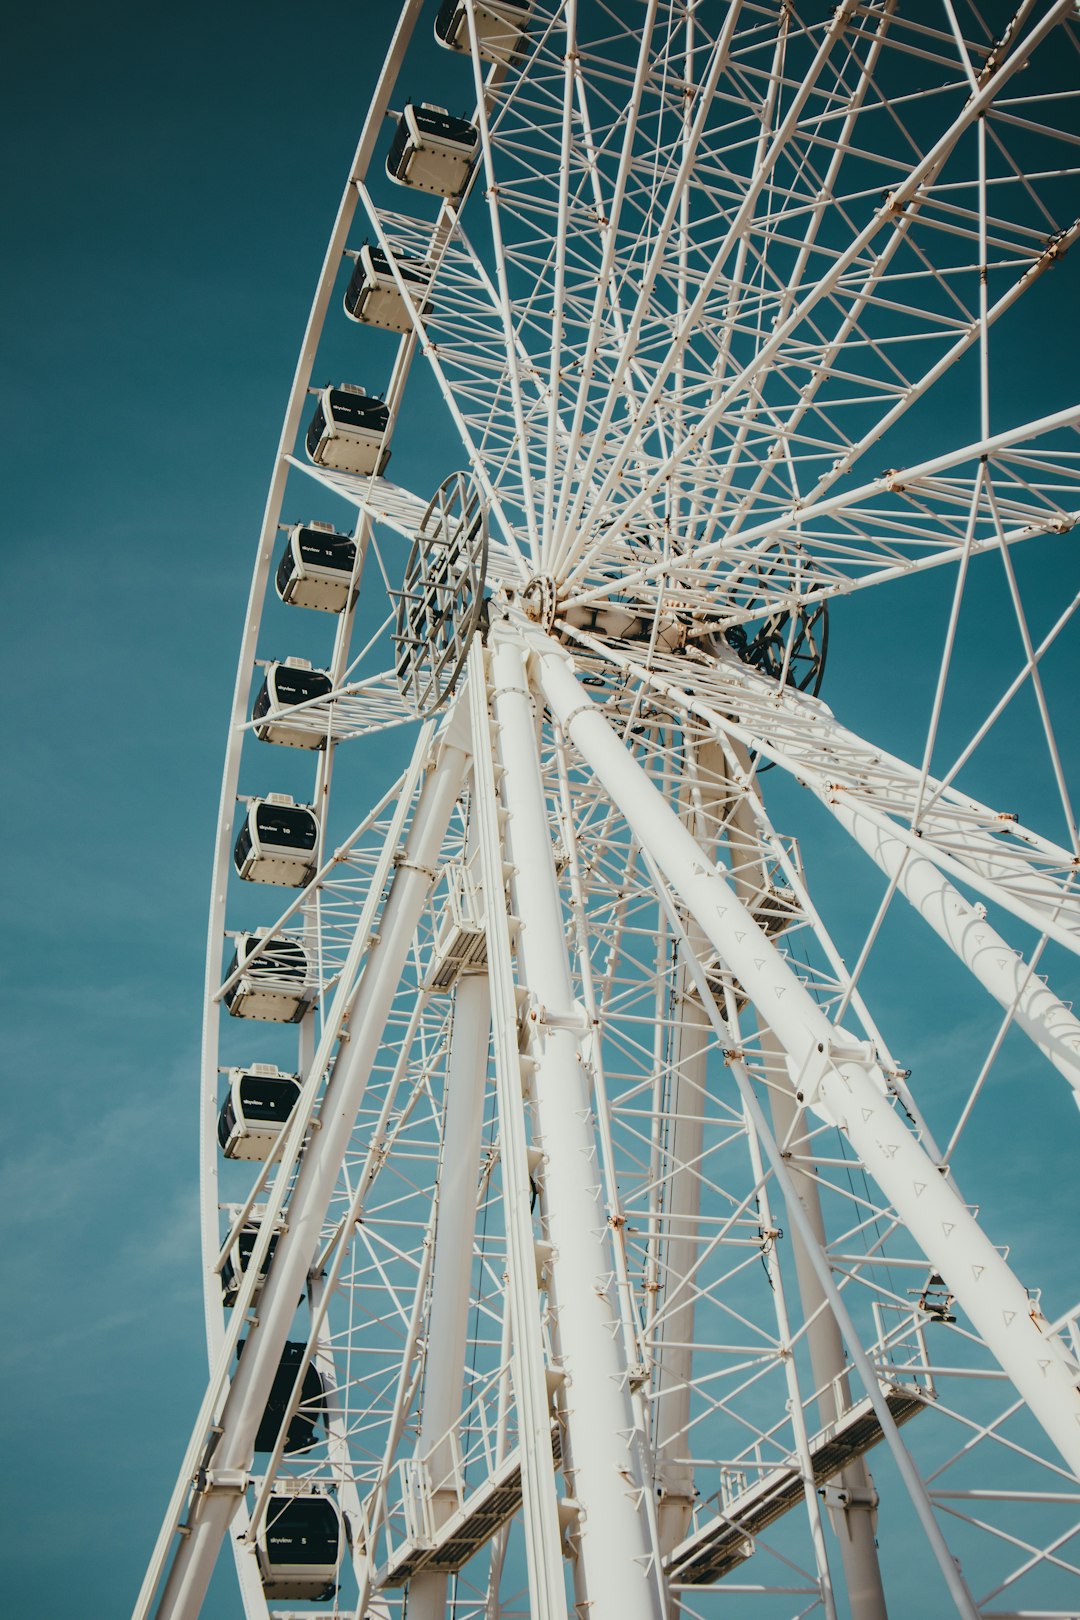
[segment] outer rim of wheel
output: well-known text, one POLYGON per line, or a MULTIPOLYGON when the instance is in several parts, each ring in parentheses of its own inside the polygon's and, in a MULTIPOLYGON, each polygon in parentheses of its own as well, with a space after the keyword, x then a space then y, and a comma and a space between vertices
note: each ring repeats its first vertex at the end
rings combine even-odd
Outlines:
MULTIPOLYGON (((232 802, 228 796, 229 777, 232 771, 233 794, 235 793, 236 773, 239 767, 239 752, 242 736, 235 719, 237 712, 246 720, 247 691, 250 680, 251 660, 258 631, 258 607, 256 603, 256 590, 253 584, 252 599, 253 604, 244 633, 241 655, 241 667, 237 685, 238 705, 234 704, 234 724, 231 732, 230 757, 226 762, 226 777, 222 795, 223 814, 218 833, 219 861, 215 876, 215 898, 211 914, 211 935, 214 941, 208 956, 208 969, 207 973, 209 1018, 217 1017, 215 1007, 209 998, 220 982, 220 957, 221 921, 224 915, 224 886, 222 880, 222 865, 220 860, 223 838, 225 842, 224 871, 228 870, 229 843, 232 831, 232 802), (211 955, 215 948, 218 952, 217 969, 213 970, 211 955), (230 763, 234 749, 236 759, 230 763), (215 932, 215 917, 218 925, 215 932)), ((324 300, 321 312, 309 331, 302 353, 297 382, 294 386, 282 439, 282 449, 279 453, 275 478, 271 488, 263 534, 260 540, 260 557, 256 569, 256 579, 260 578, 260 567, 265 577, 269 564, 266 560, 267 545, 266 538, 276 528, 284 486, 286 447, 291 451, 291 443, 288 438, 288 425, 291 417, 299 418, 306 381, 302 385, 299 380, 306 352, 313 355, 320 331, 328 300, 324 300)), ((221 1342, 221 1309, 212 1296, 217 1280, 211 1275, 212 1265, 203 1265, 208 1277, 207 1313, 209 1338, 211 1349, 221 1342)), ((205 1234, 208 1230, 214 1237, 214 1253, 212 1258, 216 1259, 217 1206, 215 1188, 204 1188, 204 1214, 207 1198, 213 1198, 213 1220, 204 1224, 204 1260, 209 1257, 205 1234)), ((325 287, 332 284, 336 263, 329 269, 333 246, 337 236, 337 230, 327 254, 327 266, 316 297, 316 312, 325 287)), ((355 179, 363 179, 363 173, 352 177, 346 189, 345 200, 355 206, 356 196, 355 179)), ((216 1045, 213 1077, 208 1087, 213 1095, 213 1115, 216 1123, 216 1045)), ((463 648, 450 684, 451 688, 459 675, 467 653, 467 645, 463 648)), ((475 626, 480 606, 478 599, 472 606, 469 628, 470 637, 475 626)), ((394 81, 393 76, 385 89, 384 102, 392 95, 394 81)), ((419 10, 418 3, 411 3, 403 16, 411 10, 413 22, 419 10)), ((817 692, 820 681, 820 669, 812 692, 817 692)), ((209 1159, 213 1160, 216 1147, 212 1146, 209 1159)), ((204 1153, 204 1175, 209 1157, 204 1153)), ((245 1588, 245 1602, 249 1602, 249 1595, 245 1588)), ((349 229, 347 219, 343 230, 349 229)))

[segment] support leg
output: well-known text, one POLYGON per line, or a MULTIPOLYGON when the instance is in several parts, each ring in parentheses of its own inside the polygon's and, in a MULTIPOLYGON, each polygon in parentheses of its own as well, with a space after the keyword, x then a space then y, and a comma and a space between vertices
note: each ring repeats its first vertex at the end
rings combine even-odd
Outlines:
POLYGON ((496 739, 512 869, 511 896, 519 922, 518 963, 520 978, 529 993, 527 1017, 536 1116, 543 1153, 548 1235, 553 1246, 553 1284, 549 1295, 561 1358, 566 1371, 567 1474, 580 1507, 575 1578, 579 1604, 591 1620, 661 1620, 662 1587, 645 1505, 649 1482, 642 1437, 636 1425, 613 1286, 613 1265, 607 1235, 588 1076, 582 1061, 583 1016, 574 999, 536 736, 536 713, 526 678, 522 647, 517 641, 499 638, 492 654, 496 739))
MULTIPOLYGON (((689 1534, 695 1491, 693 1466, 689 1459, 695 1304, 694 1287, 681 1280, 691 1275, 698 1253, 702 1154, 707 1083, 707 1054, 713 1037, 708 1018, 684 963, 679 966, 671 1070, 669 1161, 670 1171, 665 1219, 668 1233, 662 1247, 664 1316, 663 1342, 658 1349, 654 1445, 659 1496, 657 1510, 660 1550, 665 1557, 689 1534)), ((695 750, 698 794, 682 805, 682 819, 707 849, 715 838, 717 808, 715 786, 722 756, 714 744, 702 741, 695 750)), ((689 931, 691 949, 707 956, 708 944, 702 931, 692 924, 689 931)))
MULTIPOLYGON (((458 1503, 453 1481, 454 1453, 447 1434, 461 1415, 478 1169, 490 1027, 490 1000, 487 974, 466 974, 460 979, 456 991, 447 1080, 437 1222, 425 1366, 425 1394, 417 1451, 427 1461, 436 1526, 446 1521, 458 1503)), ((440 1620, 445 1610, 448 1578, 445 1573, 420 1571, 409 1584, 409 1620, 440 1620)))
MULTIPOLYGON (((860 1458, 847 1465, 837 1478, 844 1505, 829 1514, 838 1537, 853 1620, 888 1620, 876 1540, 877 1495, 866 1462, 860 1458)), ((851 1402, 842 1337, 799 1232, 791 1233, 791 1244, 802 1311, 809 1324, 806 1335, 822 1427, 838 1419, 851 1402)), ((823 1252, 826 1248, 825 1225, 808 1142, 797 1124, 799 1110, 793 1088, 783 1083, 788 1074, 783 1047, 759 1007, 757 1011, 761 1055, 773 1082, 768 1091, 774 1132, 790 1153, 792 1182, 823 1252)), ((767 888, 768 874, 760 855, 750 808, 741 797, 733 807, 728 834, 735 892, 745 904, 767 888)))
POLYGON ((554 714, 665 876, 754 1001, 775 1009, 770 1021, 783 1046, 800 1098, 840 1128, 931 1264, 942 1277, 1040 1425, 1074 1472, 1080 1473, 1080 1394, 1066 1349, 953 1187, 897 1112, 872 1052, 836 1029, 628 752, 574 677, 560 647, 535 636, 540 685, 554 714))

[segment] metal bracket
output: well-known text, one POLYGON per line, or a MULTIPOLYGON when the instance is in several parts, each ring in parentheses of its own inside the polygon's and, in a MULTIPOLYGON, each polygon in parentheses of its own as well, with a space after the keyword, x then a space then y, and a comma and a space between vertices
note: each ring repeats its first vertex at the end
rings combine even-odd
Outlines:
POLYGON ((880 1500, 877 1492, 872 1485, 865 1487, 848 1487, 828 1484, 819 1488, 819 1494, 827 1508, 840 1511, 861 1510, 876 1512, 880 1500))
POLYGON ((531 1024, 554 1029, 564 1029, 584 1037, 591 1032, 592 1025, 584 1007, 580 1002, 574 1002, 572 1009, 553 1009, 535 1002, 529 1008, 526 1021, 526 1028, 531 1024))
POLYGON ((242 1495, 246 1490, 250 1482, 250 1477, 244 1469, 199 1469, 193 1482, 197 1493, 207 1495, 219 1493, 242 1495))

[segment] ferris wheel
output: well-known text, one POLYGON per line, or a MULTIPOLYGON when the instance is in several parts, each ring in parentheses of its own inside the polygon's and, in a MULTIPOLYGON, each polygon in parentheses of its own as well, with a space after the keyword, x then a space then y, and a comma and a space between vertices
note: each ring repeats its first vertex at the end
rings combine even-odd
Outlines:
POLYGON ((1069 1233, 1041 1230, 1055 1158, 1015 1163, 1080 1093, 1080 1024, 1068 1001, 1080 938, 1079 842, 1063 752, 1076 683, 1065 659, 1078 598, 1066 539, 1080 515, 1067 289, 1080 222, 1080 32, 1071 0, 847 0, 829 7, 775 0, 405 0, 348 177, 297 366, 257 551, 226 752, 210 911, 202 1082, 202 1230, 210 1378, 135 1614, 192 1620, 227 1539, 247 1614, 628 1620, 745 1614, 1071 1616, 1080 1610, 1080 1313, 1069 1233), (428 486, 394 481, 411 444, 428 486))

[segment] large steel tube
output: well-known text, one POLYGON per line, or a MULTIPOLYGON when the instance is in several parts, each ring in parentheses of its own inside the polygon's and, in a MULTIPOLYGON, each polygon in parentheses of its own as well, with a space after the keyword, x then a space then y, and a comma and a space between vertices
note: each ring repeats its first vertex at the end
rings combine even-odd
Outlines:
POLYGON ((518 973, 528 996, 527 1020, 535 1115, 544 1159, 543 1176, 549 1240, 553 1246, 549 1300, 562 1365, 565 1371, 566 1471, 577 1506, 575 1580, 578 1603, 593 1620, 662 1620, 662 1588, 645 1502, 649 1486, 642 1436, 636 1424, 613 1281, 613 1263, 604 1208, 589 1077, 582 1059, 583 1012, 573 993, 536 732, 536 711, 528 685, 521 642, 499 637, 492 655, 496 755, 503 769, 501 786, 511 869, 511 899, 519 922, 518 973))
MULTIPOLYGON (((448 1435, 461 1416, 476 1207, 476 1190, 490 1030, 490 998, 487 974, 463 974, 456 989, 446 1086, 431 1294, 426 1339, 423 1406, 417 1453, 426 1462, 436 1526, 448 1518, 458 1503, 454 1480, 455 1452, 448 1435)), ((409 1583, 410 1620, 440 1620, 445 1609, 448 1575, 420 1570, 409 1583)))

